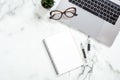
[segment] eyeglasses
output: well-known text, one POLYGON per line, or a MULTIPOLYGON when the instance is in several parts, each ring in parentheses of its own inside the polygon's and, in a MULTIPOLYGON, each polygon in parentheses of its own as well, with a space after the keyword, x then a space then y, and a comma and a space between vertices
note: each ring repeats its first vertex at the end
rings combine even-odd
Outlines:
POLYGON ((51 11, 50 14, 50 18, 49 16, 50 19, 59 20, 62 18, 63 14, 68 18, 71 18, 78 15, 76 13, 76 8, 75 7, 71 7, 67 9, 63 12, 58 10, 51 11))

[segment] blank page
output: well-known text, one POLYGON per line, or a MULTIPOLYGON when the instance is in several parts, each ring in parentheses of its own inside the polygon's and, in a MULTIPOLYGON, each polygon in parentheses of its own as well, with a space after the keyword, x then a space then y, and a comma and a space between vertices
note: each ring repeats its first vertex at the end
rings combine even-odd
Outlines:
POLYGON ((82 57, 83 56, 80 50, 79 52, 78 49, 70 33, 68 32, 63 32, 58 34, 57 34, 47 38, 44 40, 44 43, 48 52, 50 58, 52 62, 54 67, 57 74, 62 74, 69 71, 79 67, 83 64, 82 57))

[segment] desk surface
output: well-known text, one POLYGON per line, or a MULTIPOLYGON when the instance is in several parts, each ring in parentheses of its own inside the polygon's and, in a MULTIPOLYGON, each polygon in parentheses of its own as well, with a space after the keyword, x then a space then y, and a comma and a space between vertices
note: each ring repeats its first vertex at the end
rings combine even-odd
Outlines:
POLYGON ((85 74, 84 72, 82 76, 80 76, 81 68, 75 70, 60 76, 56 75, 53 67, 49 58, 46 50, 43 44, 42 40, 46 37, 69 29, 74 37, 75 41, 78 43, 78 47, 81 42, 85 45, 86 45, 87 36, 80 32, 74 30, 58 22, 50 20, 46 18, 41 18, 34 12, 36 12, 35 5, 34 5, 32 0, 2 0, 4 1, 0 1, 0 48, 0 80, 76 80, 79 75, 79 77, 79 80, 86 80, 90 79, 91 80, 120 80, 120 61, 119 63, 120 57, 120 33, 117 37, 112 47, 109 48, 95 41, 95 40, 91 39, 92 46, 91 50, 93 51, 88 54, 89 55, 93 57, 88 60, 88 64, 94 68, 91 72, 90 78, 86 77, 87 73, 86 73, 89 68, 85 68, 85 74), (93 65, 90 65, 93 60, 93 65))

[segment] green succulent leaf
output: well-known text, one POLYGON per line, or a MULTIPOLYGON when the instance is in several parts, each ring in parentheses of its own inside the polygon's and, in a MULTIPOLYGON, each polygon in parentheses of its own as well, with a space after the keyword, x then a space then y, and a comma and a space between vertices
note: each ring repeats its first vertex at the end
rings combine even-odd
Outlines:
POLYGON ((52 7, 54 4, 54 0, 42 0, 41 3, 43 7, 48 9, 52 7))

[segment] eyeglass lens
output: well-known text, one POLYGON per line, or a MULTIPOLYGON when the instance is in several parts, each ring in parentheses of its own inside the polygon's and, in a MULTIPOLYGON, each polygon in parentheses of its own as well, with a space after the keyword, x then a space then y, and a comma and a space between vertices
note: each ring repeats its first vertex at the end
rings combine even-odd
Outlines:
POLYGON ((53 11, 51 14, 51 18, 56 20, 61 18, 62 17, 62 13, 59 11, 53 11))
POLYGON ((76 12, 74 8, 70 8, 65 11, 65 15, 69 18, 73 17, 76 12))

